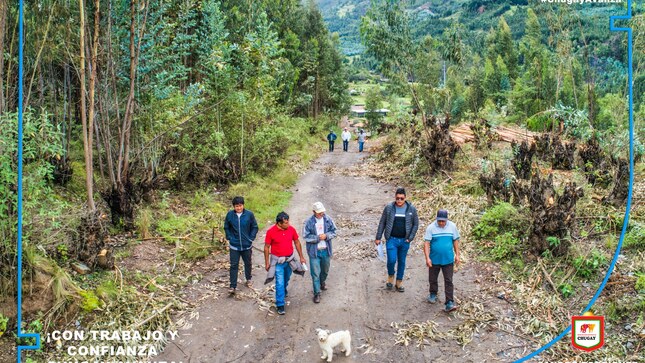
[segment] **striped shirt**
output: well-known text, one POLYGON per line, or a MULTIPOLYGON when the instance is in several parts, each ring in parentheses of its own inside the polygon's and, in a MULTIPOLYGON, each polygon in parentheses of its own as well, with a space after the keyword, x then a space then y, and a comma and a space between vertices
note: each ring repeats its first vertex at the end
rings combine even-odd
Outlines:
POLYGON ((446 221, 446 224, 444 228, 439 227, 436 220, 427 227, 424 237, 424 240, 430 242, 430 259, 433 265, 448 265, 454 263, 454 252, 453 241, 458 240, 460 236, 456 226, 452 221, 446 221))

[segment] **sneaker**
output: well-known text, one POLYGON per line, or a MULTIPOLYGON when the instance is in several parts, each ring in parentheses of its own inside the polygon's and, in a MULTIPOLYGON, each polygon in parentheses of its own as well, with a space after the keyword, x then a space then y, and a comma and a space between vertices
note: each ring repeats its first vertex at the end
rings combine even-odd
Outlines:
POLYGON ((457 309, 457 308, 456 304, 452 301, 448 301, 445 306, 445 311, 447 312, 451 312, 457 309))
POLYGON ((253 284, 252 280, 247 280, 245 284, 247 288, 251 289, 253 288, 253 284))
POLYGON ((326 284, 327 283, 323 282, 321 284, 321 290, 327 290, 326 284))
POLYGON ((433 293, 430 293, 427 298, 427 301, 432 304, 435 304, 437 301, 437 294, 433 293))
POLYGON ((320 294, 318 293, 319 294, 314 294, 313 301, 315 303, 320 303, 320 294))
POLYGON ((277 312, 279 315, 283 315, 285 314, 285 310, 284 306, 277 306, 277 312))
POLYGON ((236 288, 235 287, 231 287, 228 289, 228 293, 232 295, 235 294, 236 290, 236 288))

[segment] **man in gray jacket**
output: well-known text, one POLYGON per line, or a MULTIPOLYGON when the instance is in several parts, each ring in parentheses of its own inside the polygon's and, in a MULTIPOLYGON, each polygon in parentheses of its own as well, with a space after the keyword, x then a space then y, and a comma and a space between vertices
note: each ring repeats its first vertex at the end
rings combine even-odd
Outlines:
POLYGON ((406 192, 404 188, 397 188, 395 195, 395 201, 388 204, 384 209, 379 224, 376 236, 375 243, 377 245, 381 243, 381 239, 384 233, 386 241, 388 279, 385 287, 390 291, 394 286, 398 292, 405 292, 402 285, 405 269, 406 259, 410 244, 415 237, 418 229, 419 222, 417 210, 410 202, 406 201, 406 192), (396 285, 393 286, 395 271, 395 265, 397 265, 396 272, 396 285))
POLYGON ((314 295, 313 300, 314 303, 319 303, 321 290, 327 290, 326 282, 329 272, 332 255, 332 241, 336 235, 336 227, 331 217, 326 214, 326 210, 322 202, 317 202, 313 204, 313 215, 304 222, 303 235, 306 242, 306 249, 309 256, 314 295))

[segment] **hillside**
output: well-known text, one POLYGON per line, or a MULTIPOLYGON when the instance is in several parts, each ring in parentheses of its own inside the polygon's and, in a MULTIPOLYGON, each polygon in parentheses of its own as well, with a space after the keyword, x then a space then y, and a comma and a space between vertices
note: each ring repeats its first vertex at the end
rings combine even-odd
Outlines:
MULTIPOLYGON (((497 23, 500 16, 504 16, 510 27, 515 41, 523 35, 527 8, 531 7, 539 14, 545 15, 540 18, 544 28, 547 21, 563 21, 562 26, 572 28, 572 38, 578 42, 591 41, 595 39, 606 39, 609 31, 607 17, 616 13, 616 4, 587 4, 575 7, 576 12, 580 18, 580 23, 567 24, 559 14, 552 18, 546 14, 552 14, 555 8, 565 12, 575 8, 573 7, 543 4, 531 4, 526 0, 515 0, 509 1, 495 0, 419 1, 405 1, 405 7, 410 17, 414 37, 421 38, 427 35, 439 37, 452 22, 457 21, 462 24, 469 30, 474 31, 474 36, 469 39, 473 44, 482 42, 487 31, 497 23), (608 25, 600 28, 598 24, 608 25), (586 39, 581 38, 582 33, 586 39)), ((370 6, 370 0, 318 0, 319 7, 330 31, 339 33, 343 53, 347 55, 361 54, 364 49, 360 39, 360 20, 370 6)))

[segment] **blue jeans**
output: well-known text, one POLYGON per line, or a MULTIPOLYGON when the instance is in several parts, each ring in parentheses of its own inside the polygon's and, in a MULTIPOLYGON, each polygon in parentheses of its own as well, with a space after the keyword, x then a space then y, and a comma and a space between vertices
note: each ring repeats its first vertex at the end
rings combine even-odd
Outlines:
POLYGON ((343 144, 343 149, 346 153, 348 151, 348 147, 349 143, 348 139, 346 142, 344 139, 343 144))
POLYGON ((393 276, 395 273, 395 265, 398 261, 398 266, 396 272, 396 280, 402 280, 404 275, 407 255, 410 245, 410 243, 406 242, 405 238, 390 237, 386 242, 387 258, 387 265, 388 275, 393 276))
POLYGON ((276 283, 275 290, 276 288, 276 306, 285 306, 285 299, 286 291, 288 287, 289 280, 291 276, 292 272, 291 268, 288 262, 284 262, 286 263, 276 264, 276 269, 275 273, 276 283))
POLYGON ((312 278, 314 294, 320 293, 321 289, 321 283, 325 283, 329 271, 331 258, 330 257, 327 250, 317 250, 317 257, 310 257, 310 270, 312 278))
POLYGON ((359 148, 359 152, 362 152, 363 150, 364 142, 358 142, 359 148))

